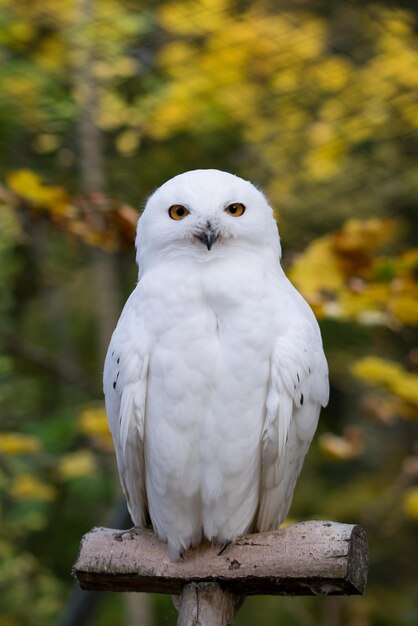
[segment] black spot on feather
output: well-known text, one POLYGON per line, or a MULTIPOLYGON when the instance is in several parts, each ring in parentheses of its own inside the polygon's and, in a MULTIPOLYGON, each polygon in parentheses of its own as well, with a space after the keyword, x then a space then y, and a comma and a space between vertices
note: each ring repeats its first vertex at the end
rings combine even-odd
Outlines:
POLYGON ((121 363, 120 362, 120 357, 118 357, 117 360, 117 364, 121 363))
POLYGON ((304 401, 304 397, 302 393, 300 397, 300 404, 303 405, 304 401))
POLYGON ((116 381, 114 381, 113 384, 113 389, 116 389, 116 381))

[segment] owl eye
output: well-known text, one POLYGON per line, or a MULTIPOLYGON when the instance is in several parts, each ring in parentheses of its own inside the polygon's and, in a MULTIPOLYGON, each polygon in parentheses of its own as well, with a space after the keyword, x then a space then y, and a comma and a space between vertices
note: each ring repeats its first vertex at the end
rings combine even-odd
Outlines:
POLYGON ((225 208, 225 211, 230 215, 234 217, 239 217, 243 215, 245 211, 246 207, 241 203, 233 203, 231 204, 225 208))
POLYGON ((190 213, 188 209, 182 205, 177 204, 171 206, 168 211, 169 215, 173 220, 177 220, 178 221, 184 219, 190 213))

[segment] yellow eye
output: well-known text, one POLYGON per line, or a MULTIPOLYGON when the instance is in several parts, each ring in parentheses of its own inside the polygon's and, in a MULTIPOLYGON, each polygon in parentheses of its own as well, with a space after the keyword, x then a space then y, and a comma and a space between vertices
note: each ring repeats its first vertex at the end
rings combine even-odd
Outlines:
POLYGON ((228 214, 234 217, 239 217, 243 215, 246 207, 241 203, 233 203, 226 207, 225 210, 228 214))
POLYGON ((184 219, 190 213, 187 208, 182 205, 177 204, 171 206, 168 211, 169 215, 173 220, 177 220, 178 221, 184 219))

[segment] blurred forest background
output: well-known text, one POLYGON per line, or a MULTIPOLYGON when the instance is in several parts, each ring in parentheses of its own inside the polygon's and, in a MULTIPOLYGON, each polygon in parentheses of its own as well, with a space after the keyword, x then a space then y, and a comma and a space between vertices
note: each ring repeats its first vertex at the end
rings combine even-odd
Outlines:
MULTIPOLYGON (((314 518, 361 523, 368 531, 371 554, 368 594, 361 598, 249 598, 237 617, 238 626, 283 624, 291 626, 412 626, 418 623, 418 440, 418 258, 417 235, 418 181, 418 5, 415 1, 307 0, 35 0, 0 0, 0 414, 0 626, 46 626, 66 623, 72 581, 70 573, 81 536, 94 525, 107 524, 120 496, 114 456, 103 409, 101 375, 104 352, 120 310, 136 279, 133 242, 138 210, 149 193, 172 175, 198 167, 214 167, 234 172, 263 186, 276 210, 283 242, 285 266, 320 320, 331 373, 331 403, 323 415, 296 491, 290 521, 314 518)), ((101 595, 89 624, 105 626, 156 626, 176 623, 170 597, 101 595)))

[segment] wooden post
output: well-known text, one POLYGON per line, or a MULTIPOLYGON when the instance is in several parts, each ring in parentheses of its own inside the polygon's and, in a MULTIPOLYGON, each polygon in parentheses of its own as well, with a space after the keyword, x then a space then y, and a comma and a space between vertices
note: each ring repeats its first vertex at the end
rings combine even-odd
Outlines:
POLYGON ((190 583, 184 586, 179 601, 174 603, 179 613, 178 620, 178 626, 227 626, 231 625, 236 611, 242 603, 241 597, 237 596, 227 589, 223 589, 217 582, 209 583, 190 583))
POLYGON ((226 626, 232 624, 234 614, 246 595, 342 595, 363 594, 367 576, 367 541, 365 532, 360 526, 320 521, 311 521, 297 524, 269 533, 248 535, 240 538, 219 555, 219 549, 207 543, 185 553, 180 561, 174 563, 169 560, 166 545, 151 530, 143 529, 134 534, 126 534, 119 538, 115 529, 95 528, 84 536, 73 572, 83 589, 118 591, 141 591, 176 594, 180 597, 175 603, 179 613, 178 626, 226 626))

